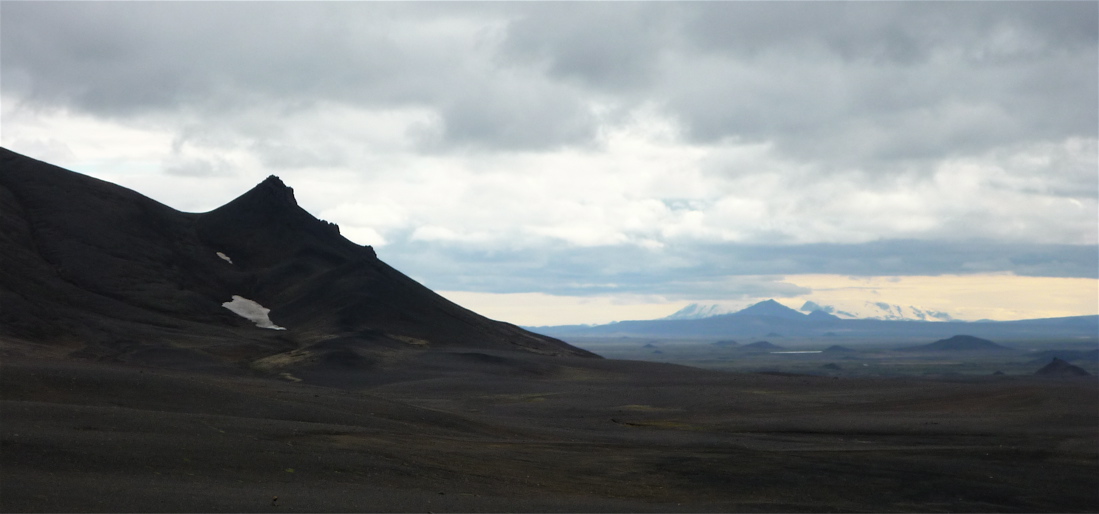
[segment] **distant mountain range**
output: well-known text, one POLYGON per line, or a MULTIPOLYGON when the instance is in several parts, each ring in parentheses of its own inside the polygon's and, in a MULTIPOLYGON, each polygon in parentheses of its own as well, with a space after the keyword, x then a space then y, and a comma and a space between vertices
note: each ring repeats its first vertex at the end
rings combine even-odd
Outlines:
MULTIPOLYGON (((869 339, 924 338, 945 338, 962 333, 989 339, 1035 339, 1064 338, 1082 341, 1099 340, 1099 315, 1012 321, 978 321, 970 322, 955 320, 944 313, 922 311, 923 319, 872 318, 852 319, 828 312, 810 301, 800 311, 785 306, 774 300, 766 300, 735 312, 719 314, 710 314, 721 311, 713 306, 692 305, 665 319, 625 321, 593 326, 583 325, 527 327, 534 331, 555 337, 643 337, 728 339, 774 337, 869 339)), ((898 316, 916 311, 893 310, 898 316)))
MULTIPOLYGON (((805 313, 811 314, 817 312, 829 314, 841 319, 869 319, 907 321, 960 321, 947 312, 917 307, 867 301, 859 308, 847 307, 840 309, 831 306, 821 305, 812 301, 806 301, 799 310, 805 313)), ((721 315, 738 313, 744 311, 720 304, 705 304, 693 303, 662 319, 667 320, 700 319, 721 315)), ((779 303, 773 300, 767 302, 779 303)))

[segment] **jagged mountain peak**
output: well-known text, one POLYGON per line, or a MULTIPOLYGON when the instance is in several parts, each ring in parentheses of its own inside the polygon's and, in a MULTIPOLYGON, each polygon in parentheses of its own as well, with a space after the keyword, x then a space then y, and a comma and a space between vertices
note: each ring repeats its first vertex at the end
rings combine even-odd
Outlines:
POLYGON ((360 246, 343 237, 337 225, 317 218, 298 205, 292 187, 286 186, 278 176, 272 175, 248 191, 224 205, 207 213, 200 214, 195 226, 203 241, 222 250, 245 265, 270 266, 304 255, 325 255, 330 263, 353 261, 362 258, 377 258, 372 248, 360 246))
POLYGON ((245 210, 256 211, 266 216, 281 212, 298 214, 301 209, 295 197, 293 188, 289 187, 277 175, 270 175, 261 182, 236 198, 211 212, 226 211, 232 211, 239 216, 245 210))
POLYGON ((294 193, 293 188, 288 186, 277 176, 272 174, 259 184, 252 189, 249 193, 254 192, 257 196, 261 195, 277 203, 294 206, 298 206, 294 193))

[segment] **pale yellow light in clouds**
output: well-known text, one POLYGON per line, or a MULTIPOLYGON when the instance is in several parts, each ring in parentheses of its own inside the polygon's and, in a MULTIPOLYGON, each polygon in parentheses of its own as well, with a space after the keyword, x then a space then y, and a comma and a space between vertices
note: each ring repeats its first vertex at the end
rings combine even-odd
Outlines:
MULTIPOLYGON (((889 277, 857 277, 830 275, 801 275, 785 277, 786 281, 812 289, 813 293, 804 297, 823 305, 831 305, 842 310, 846 307, 856 309, 867 301, 917 307, 947 312, 956 318, 966 320, 990 319, 995 320, 1011 320, 1099 314, 1099 281, 1085 278, 1031 277, 1006 274, 984 274, 980 275, 909 276, 889 277)), ((797 301, 783 301, 794 308, 797 301)))
MULTIPOLYGON (((822 275, 789 275, 782 278, 782 282, 811 289, 813 293, 797 297, 775 297, 777 301, 797 310, 808 301, 855 313, 868 312, 867 304, 876 302, 948 313, 956 319, 973 321, 982 319, 1011 320, 1099 314, 1099 280, 1080 278, 1025 277, 1006 274, 880 277, 822 275)), ((490 318, 528 326, 580 324, 602 324, 614 321, 656 319, 670 315, 690 303, 721 304, 733 311, 769 298, 764 296, 726 301, 702 298, 683 300, 669 300, 655 295, 558 296, 540 293, 518 293, 504 294, 452 291, 441 291, 444 297, 490 318)))

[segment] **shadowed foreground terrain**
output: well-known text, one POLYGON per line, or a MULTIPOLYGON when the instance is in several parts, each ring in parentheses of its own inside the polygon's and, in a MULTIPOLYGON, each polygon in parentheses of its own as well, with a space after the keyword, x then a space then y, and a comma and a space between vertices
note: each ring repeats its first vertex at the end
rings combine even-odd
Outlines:
POLYGON ((1094 377, 1052 378, 1018 376, 939 378, 832 377, 773 373, 725 373, 669 364, 606 359, 567 343, 478 315, 448 301, 382 262, 371 248, 356 245, 297 205, 292 190, 273 176, 229 204, 207 213, 180 213, 129 190, 0 150, 0 512, 646 511, 1099 511, 1099 393, 1094 377), (226 305, 248 305, 243 316, 226 305))
POLYGON ((458 352, 419 355, 422 377, 363 387, 321 387, 285 380, 157 369, 132 365, 53 360, 5 359, 1 373, 4 423, 0 435, 0 511, 933 511, 1094 512, 1099 506, 1095 384, 1094 380, 988 379, 953 382, 910 379, 848 379, 711 372, 669 365, 575 358, 565 367, 544 356, 523 356, 527 372, 502 363, 516 354, 458 352), (455 362, 479 361, 479 373, 455 373, 455 362))

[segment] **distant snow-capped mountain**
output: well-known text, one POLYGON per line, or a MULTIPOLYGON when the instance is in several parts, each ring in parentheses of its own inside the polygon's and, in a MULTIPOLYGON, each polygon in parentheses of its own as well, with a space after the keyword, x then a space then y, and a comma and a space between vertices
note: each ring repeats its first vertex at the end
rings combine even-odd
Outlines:
POLYGON ((877 302, 866 301, 861 304, 849 304, 838 307, 827 305, 822 305, 812 301, 807 301, 796 311, 788 308, 771 299, 742 309, 719 304, 707 304, 693 303, 660 320, 682 320, 701 319, 728 314, 765 315, 789 318, 798 311, 806 314, 817 312, 830 315, 842 319, 871 319, 901 321, 960 321, 947 312, 913 306, 907 306, 877 302))
POLYGON ((824 306, 808 300, 799 310, 809 313, 819 311, 834 315, 842 319, 873 319, 903 321, 960 321, 946 312, 922 308, 914 306, 904 306, 879 302, 866 301, 862 306, 845 306, 842 310, 831 306, 824 306))
POLYGON ((705 304, 693 303, 666 317, 659 319, 664 320, 677 320, 700 319, 729 314, 751 316, 765 316, 792 319, 804 319, 805 315, 774 300, 770 299, 749 306, 745 308, 740 308, 718 304, 705 304))

